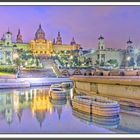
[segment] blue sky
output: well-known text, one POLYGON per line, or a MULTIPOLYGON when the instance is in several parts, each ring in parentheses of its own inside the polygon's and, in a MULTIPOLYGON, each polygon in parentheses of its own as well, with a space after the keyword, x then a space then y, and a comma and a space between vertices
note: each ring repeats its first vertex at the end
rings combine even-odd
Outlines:
POLYGON ((118 48, 126 48, 126 42, 130 36, 136 47, 140 49, 140 6, 0 6, 0 15, 1 19, 0 26, 0 38, 9 28, 13 35, 13 40, 17 39, 16 38, 17 32, 20 27, 23 38, 24 42, 28 42, 32 39, 34 39, 34 35, 40 23, 46 34, 46 39, 52 39, 57 37, 57 32, 60 31, 62 37, 63 43, 70 43, 72 37, 75 37, 76 42, 82 45, 83 48, 87 49, 91 48, 96 49, 98 44, 98 38, 101 33, 104 36, 107 47, 118 48))

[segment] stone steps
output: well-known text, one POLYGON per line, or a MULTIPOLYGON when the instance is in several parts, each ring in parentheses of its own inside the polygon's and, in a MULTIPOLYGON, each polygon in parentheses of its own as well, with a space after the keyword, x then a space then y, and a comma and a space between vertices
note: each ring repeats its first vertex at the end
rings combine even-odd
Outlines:
POLYGON ((48 70, 39 71, 41 70, 37 71, 21 71, 20 74, 20 78, 29 78, 30 76, 30 78, 34 77, 35 78, 48 77, 56 77, 56 76, 53 71, 52 69, 46 69, 48 70))

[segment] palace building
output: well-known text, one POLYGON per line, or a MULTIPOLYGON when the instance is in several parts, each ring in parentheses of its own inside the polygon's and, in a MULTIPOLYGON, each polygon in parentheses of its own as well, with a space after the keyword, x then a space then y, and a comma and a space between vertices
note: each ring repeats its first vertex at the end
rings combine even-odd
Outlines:
POLYGON ((0 65, 12 65, 14 60, 14 55, 17 51, 17 49, 20 49, 25 50, 29 49, 29 45, 27 43, 23 43, 21 34, 20 33, 20 29, 18 30, 17 39, 16 37, 16 42, 13 42, 12 38, 13 40, 12 34, 9 30, 8 28, 8 31, 4 34, 3 35, 0 41, 0 65))
POLYGON ((12 64, 13 62, 13 56, 14 48, 12 42, 12 34, 9 30, 8 28, 8 30, 3 36, 0 42, 0 64, 12 64))
POLYGON ((135 65, 137 65, 137 61, 136 63, 137 58, 134 54, 135 47, 134 49, 133 43, 130 39, 129 37, 129 40, 125 43, 127 43, 127 45, 125 49, 121 49, 107 48, 105 44, 104 37, 100 36, 98 39, 98 46, 97 50, 86 55, 84 56, 91 58, 93 65, 96 65, 98 63, 99 65, 104 64, 105 64, 109 61, 112 60, 116 60, 118 64, 118 68, 119 67, 123 68, 129 65, 133 65, 130 63, 135 63, 135 65))
POLYGON ((30 49, 35 56, 52 56, 62 51, 71 51, 80 50, 80 45, 75 42, 74 38, 73 38, 71 43, 69 44, 64 44, 62 43, 62 39, 59 31, 58 34, 56 42, 54 38, 53 43, 51 40, 47 40, 45 36, 45 33, 41 26, 41 24, 40 24, 38 29, 37 30, 35 34, 35 39, 30 41, 30 49))
POLYGON ((45 36, 45 32, 43 30, 41 26, 41 24, 40 24, 38 29, 37 30, 35 34, 35 39, 30 41, 30 49, 35 56, 51 56, 54 52, 52 44, 52 41, 50 40, 46 40, 45 36))
POLYGON ((72 40, 70 43, 71 44, 63 44, 62 41, 61 36, 59 31, 58 34, 56 42, 55 43, 55 39, 54 38, 53 45, 53 46, 55 54, 56 54, 62 51, 71 51, 80 50, 80 44, 77 44, 74 39, 73 37, 72 40))
POLYGON ((45 33, 40 24, 35 34, 35 38, 32 40, 30 40, 30 43, 24 43, 23 40, 20 29, 19 29, 14 43, 13 38, 13 36, 11 32, 9 30, 4 34, 3 35, 0 41, 0 65, 10 65, 14 64, 14 54, 17 53, 17 50, 22 51, 28 51, 30 50, 33 54, 33 55, 38 57, 43 56, 47 57, 54 56, 63 51, 63 52, 72 51, 76 51, 81 49, 80 45, 75 42, 74 37, 72 40, 70 43, 71 44, 63 44, 62 39, 60 32, 58 32, 58 35, 56 40, 56 42, 54 38, 53 43, 51 40, 47 39, 45 33))

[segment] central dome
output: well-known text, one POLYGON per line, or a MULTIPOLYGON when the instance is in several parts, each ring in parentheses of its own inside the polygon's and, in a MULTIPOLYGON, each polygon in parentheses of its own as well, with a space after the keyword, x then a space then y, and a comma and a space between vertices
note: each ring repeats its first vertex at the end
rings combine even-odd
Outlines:
POLYGON ((36 40, 41 39, 45 40, 45 33, 42 28, 40 23, 39 27, 36 32, 35 37, 36 40))

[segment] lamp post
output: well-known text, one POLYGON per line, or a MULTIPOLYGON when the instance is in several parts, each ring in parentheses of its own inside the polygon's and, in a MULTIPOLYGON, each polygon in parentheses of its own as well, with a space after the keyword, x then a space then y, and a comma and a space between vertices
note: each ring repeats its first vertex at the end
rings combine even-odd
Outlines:
POLYGON ((134 64, 135 62, 134 66, 136 69, 137 65, 137 61, 138 53, 138 49, 136 47, 134 50, 134 64))
POLYGON ((14 53, 13 58, 14 59, 17 71, 16 72, 16 78, 18 78, 19 74, 19 67, 20 63, 19 56, 17 53, 14 53))
POLYGON ((129 62, 131 58, 130 56, 127 56, 126 61, 127 59, 127 67, 129 67, 129 62))

